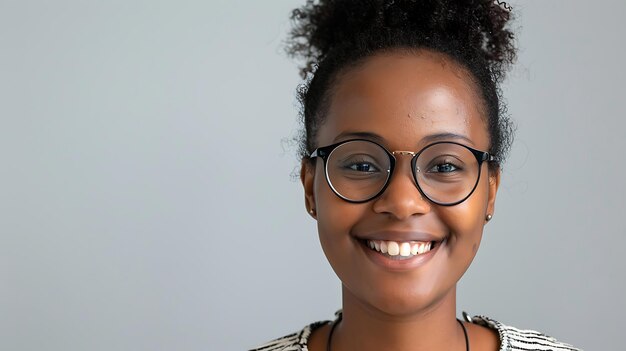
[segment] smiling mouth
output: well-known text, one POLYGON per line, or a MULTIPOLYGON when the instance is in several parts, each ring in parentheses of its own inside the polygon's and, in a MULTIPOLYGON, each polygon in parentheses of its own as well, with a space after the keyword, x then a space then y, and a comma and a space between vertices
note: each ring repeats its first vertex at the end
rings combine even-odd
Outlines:
POLYGON ((390 259, 397 260, 406 260, 426 253, 434 249, 439 243, 438 241, 430 241, 426 242, 422 241, 413 241, 403 242, 379 240, 360 240, 367 248, 380 254, 390 259))

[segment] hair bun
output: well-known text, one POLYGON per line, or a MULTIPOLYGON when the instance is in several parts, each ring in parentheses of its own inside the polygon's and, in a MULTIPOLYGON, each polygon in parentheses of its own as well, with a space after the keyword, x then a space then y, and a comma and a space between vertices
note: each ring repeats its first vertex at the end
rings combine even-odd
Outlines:
POLYGON ((511 16, 511 8, 507 3, 489 0, 320 0, 319 2, 308 0, 305 5, 293 11, 291 17, 294 23, 290 38, 287 44, 287 52, 292 56, 304 59, 305 63, 301 71, 303 76, 315 70, 315 66, 335 50, 342 51, 357 49, 357 51, 375 51, 377 43, 395 41, 400 45, 405 44, 428 47, 439 41, 456 42, 459 50, 475 50, 497 70, 511 64, 515 58, 515 51, 512 32, 506 28, 511 16))

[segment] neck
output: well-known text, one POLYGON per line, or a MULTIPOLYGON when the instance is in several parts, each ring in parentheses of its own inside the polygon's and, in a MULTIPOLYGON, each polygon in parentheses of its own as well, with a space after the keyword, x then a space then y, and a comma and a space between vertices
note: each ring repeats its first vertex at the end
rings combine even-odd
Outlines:
POLYGON ((343 318, 334 331, 332 342, 332 351, 351 350, 360 350, 364 351, 375 350, 413 351, 430 350, 465 350, 465 341, 462 330, 456 319, 456 295, 454 289, 434 304, 419 311, 398 315, 391 314, 375 307, 362 302, 343 287, 343 318))

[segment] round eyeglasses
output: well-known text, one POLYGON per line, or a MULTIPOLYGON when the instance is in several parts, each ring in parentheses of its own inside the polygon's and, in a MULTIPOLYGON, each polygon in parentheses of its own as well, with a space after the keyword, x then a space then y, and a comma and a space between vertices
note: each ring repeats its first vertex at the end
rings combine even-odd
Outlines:
POLYGON ((446 141, 431 143, 418 152, 404 151, 389 151, 381 145, 370 140, 360 139, 353 139, 318 148, 311 153, 310 158, 320 157, 324 160, 326 180, 333 192, 343 200, 353 203, 362 203, 372 200, 384 192, 392 176, 396 162, 396 155, 410 155, 413 177, 420 193, 437 205, 452 206, 465 201, 475 190, 479 181, 482 163, 497 160, 494 156, 459 143, 446 141))

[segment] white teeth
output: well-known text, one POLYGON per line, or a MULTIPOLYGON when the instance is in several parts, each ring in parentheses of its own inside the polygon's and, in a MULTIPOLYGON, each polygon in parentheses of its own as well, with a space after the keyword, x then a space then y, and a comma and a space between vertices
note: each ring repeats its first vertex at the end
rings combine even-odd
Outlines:
POLYGON ((389 241, 388 243, 387 241, 388 250, 388 254, 391 256, 395 256, 399 254, 400 252, 399 244, 397 242, 393 241, 389 241))
POLYGON ((400 255, 406 257, 410 255, 411 253, 411 247, 410 243, 406 242, 403 242, 400 246, 400 255))
POLYGON ((368 240, 367 245, 373 250, 378 251, 384 254, 391 256, 398 256, 407 257, 425 253, 431 250, 431 242, 419 242, 415 241, 407 242, 402 242, 378 240, 368 240))
POLYGON ((425 248, 425 243, 420 242, 418 245, 418 254, 421 254, 425 252, 424 250, 425 248))

